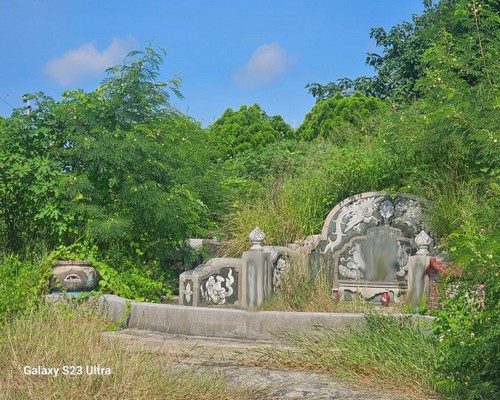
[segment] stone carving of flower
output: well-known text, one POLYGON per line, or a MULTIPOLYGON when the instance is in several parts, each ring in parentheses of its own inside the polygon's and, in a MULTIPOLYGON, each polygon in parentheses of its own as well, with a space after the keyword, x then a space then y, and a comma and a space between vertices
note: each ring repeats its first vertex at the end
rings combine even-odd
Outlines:
POLYGON ((225 288, 222 287, 222 283, 224 282, 224 278, 219 275, 214 278, 214 276, 210 276, 208 280, 206 285, 207 291, 208 296, 214 304, 224 304, 225 302, 226 293, 225 288))

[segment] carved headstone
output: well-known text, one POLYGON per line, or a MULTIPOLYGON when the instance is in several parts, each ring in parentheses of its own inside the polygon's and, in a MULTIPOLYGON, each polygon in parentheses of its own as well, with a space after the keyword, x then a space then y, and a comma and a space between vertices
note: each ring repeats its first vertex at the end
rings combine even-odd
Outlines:
POLYGON ((393 284, 396 289, 407 286, 408 257, 415 254, 419 248, 424 251, 429 249, 432 243, 423 240, 421 244, 416 243, 416 236, 424 230, 424 223, 422 217, 422 201, 415 196, 399 193, 389 194, 370 192, 350 197, 334 207, 326 219, 317 247, 311 251, 311 255, 316 264, 325 263, 329 269, 333 286, 337 287, 342 282, 356 284, 369 283, 375 288, 377 282, 384 283, 386 289, 393 284))

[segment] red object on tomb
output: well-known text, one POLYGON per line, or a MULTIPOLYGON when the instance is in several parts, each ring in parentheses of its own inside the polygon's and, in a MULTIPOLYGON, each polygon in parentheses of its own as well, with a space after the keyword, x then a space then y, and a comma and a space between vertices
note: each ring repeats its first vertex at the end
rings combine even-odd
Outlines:
POLYGON ((390 297, 388 292, 384 292, 380 297, 380 301, 383 307, 388 307, 388 306, 390 302, 390 297))

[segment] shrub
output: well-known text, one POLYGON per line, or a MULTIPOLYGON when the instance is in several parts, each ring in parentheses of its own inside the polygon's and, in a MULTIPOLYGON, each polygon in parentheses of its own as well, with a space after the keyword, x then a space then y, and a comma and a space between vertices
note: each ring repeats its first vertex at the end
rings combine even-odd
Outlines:
POLYGON ((0 256, 0 321, 12 319, 19 315, 27 314, 33 307, 37 307, 45 301, 44 295, 48 293, 49 289, 48 284, 52 266, 45 255, 31 258, 8 254, 4 254, 0 256))

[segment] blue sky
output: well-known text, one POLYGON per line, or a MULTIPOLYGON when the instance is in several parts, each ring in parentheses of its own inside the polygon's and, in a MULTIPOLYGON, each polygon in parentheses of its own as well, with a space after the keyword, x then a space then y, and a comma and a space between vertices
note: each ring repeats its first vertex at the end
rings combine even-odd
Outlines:
POLYGON ((244 0, 193 0, 135 1, 119 0, 0 0, 0 28, 1 48, 0 73, 0 115, 9 116, 13 107, 22 106, 22 94, 43 91, 57 99, 63 90, 79 88, 89 91, 94 90, 105 76, 104 71, 107 67, 120 63, 129 50, 144 48, 150 40, 167 51, 167 57, 161 71, 161 79, 181 77, 184 100, 173 99, 173 103, 183 112, 208 125, 228 108, 238 109, 242 104, 258 103, 269 115, 280 114, 289 124, 298 126, 315 102, 304 87, 311 82, 327 83, 341 77, 354 77, 373 74, 371 67, 365 65, 366 53, 378 51, 369 35, 371 26, 389 28, 423 10, 422 0, 244 0))

